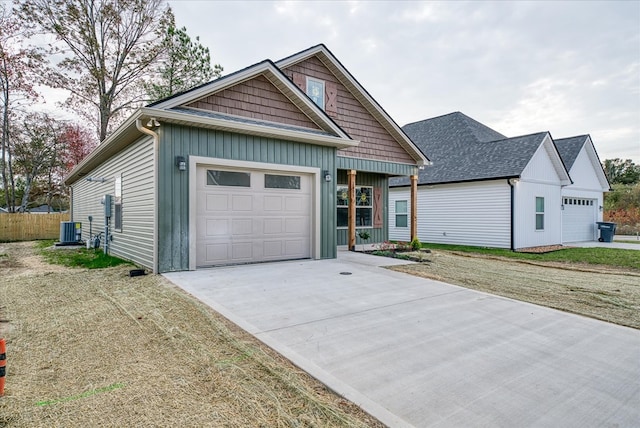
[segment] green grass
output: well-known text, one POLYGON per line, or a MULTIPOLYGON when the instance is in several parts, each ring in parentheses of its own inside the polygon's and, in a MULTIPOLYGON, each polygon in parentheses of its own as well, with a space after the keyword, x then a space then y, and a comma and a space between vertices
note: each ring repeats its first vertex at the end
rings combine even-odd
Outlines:
POLYGON ((125 260, 105 254, 101 249, 93 250, 95 249, 77 248, 71 249, 67 248, 49 249, 55 242, 51 240, 40 241, 35 245, 40 249, 40 253, 48 263, 63 265, 69 267, 75 267, 93 269, 99 269, 132 263, 125 260))
POLYGON ((446 250, 498 256, 523 260, 563 262, 570 263, 585 263, 627 268, 640 269, 640 251, 609 248, 568 248, 541 254, 515 252, 505 249, 439 244, 423 243, 423 248, 435 250, 446 250))

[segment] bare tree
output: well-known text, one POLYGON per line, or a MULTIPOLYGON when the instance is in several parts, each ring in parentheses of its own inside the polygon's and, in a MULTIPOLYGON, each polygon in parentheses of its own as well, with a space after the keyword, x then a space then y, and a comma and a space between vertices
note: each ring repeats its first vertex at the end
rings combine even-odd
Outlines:
POLYGON ((173 22, 173 15, 163 0, 25 0, 19 7, 18 12, 24 22, 32 21, 45 33, 54 34, 58 42, 52 45, 52 54, 62 54, 64 58, 48 70, 48 82, 51 86, 68 90, 72 94, 66 103, 81 116, 96 123, 100 141, 104 140, 119 114, 137 106, 144 100, 143 78, 148 71, 150 65, 156 61, 163 50, 163 40, 167 25, 173 22))
POLYGON ((42 64, 42 56, 39 50, 34 48, 25 48, 21 42, 30 35, 30 25, 26 23, 21 23, 6 9, 4 5, 0 3, 0 161, 0 167, 6 206, 10 212, 14 212, 16 189, 12 161, 12 122, 21 103, 38 96, 34 88, 35 81, 34 70, 42 64))

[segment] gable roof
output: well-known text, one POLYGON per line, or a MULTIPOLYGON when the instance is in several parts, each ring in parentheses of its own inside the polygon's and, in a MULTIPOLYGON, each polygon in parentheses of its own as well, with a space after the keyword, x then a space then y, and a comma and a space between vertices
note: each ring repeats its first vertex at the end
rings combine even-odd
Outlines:
POLYGON ((573 137, 558 139, 554 140, 557 148, 565 165, 567 170, 571 170, 572 167, 578 155, 587 141, 588 135, 582 135, 573 137))
POLYGON ((277 67, 281 68, 285 68, 314 56, 318 58, 344 86, 386 130, 415 161, 419 165, 426 165, 430 164, 430 159, 417 146, 402 129, 387 113, 356 79, 351 74, 324 44, 319 44, 280 60, 276 62, 277 67))
POLYGON ((556 146, 568 171, 570 172, 580 152, 584 149, 589 159, 596 174, 598 180, 604 191, 610 190, 610 184, 604 172, 602 164, 596 151, 589 134, 559 139, 555 140, 556 146))
MULTIPOLYGON (((150 104, 146 107, 163 110, 169 110, 178 109, 188 104, 222 90, 262 75, 270 82, 321 129, 333 135, 347 139, 352 138, 294 84, 282 72, 271 60, 265 60, 223 77, 150 104)), ((267 125, 273 122, 262 121, 267 125)))
MULTIPOLYGON (((459 112, 449 114, 406 125, 403 129, 422 150, 429 154, 433 162, 432 166, 419 172, 418 184, 436 184, 473 181, 504 178, 516 178, 520 176, 540 146, 548 141, 554 143, 549 132, 544 132, 509 138, 459 112)), ((564 182, 569 183, 569 177, 555 148, 549 153, 556 158, 554 164, 560 173, 564 182)), ((406 186, 410 181, 406 178, 390 178, 390 186, 406 186)))

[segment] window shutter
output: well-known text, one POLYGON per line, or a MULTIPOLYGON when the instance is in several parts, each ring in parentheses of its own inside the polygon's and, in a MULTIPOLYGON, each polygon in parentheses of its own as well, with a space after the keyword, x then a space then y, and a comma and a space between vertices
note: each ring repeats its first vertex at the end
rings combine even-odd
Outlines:
POLYGON ((373 213, 373 228, 383 228, 383 189, 378 187, 374 188, 373 213))
POLYGON ((337 83, 327 81, 325 84, 326 99, 325 108, 326 113, 333 117, 336 117, 338 112, 337 105, 337 83))
POLYGON ((305 94, 306 92, 306 81, 305 76, 299 73, 295 72, 293 72, 293 80, 294 84, 300 88, 305 94))

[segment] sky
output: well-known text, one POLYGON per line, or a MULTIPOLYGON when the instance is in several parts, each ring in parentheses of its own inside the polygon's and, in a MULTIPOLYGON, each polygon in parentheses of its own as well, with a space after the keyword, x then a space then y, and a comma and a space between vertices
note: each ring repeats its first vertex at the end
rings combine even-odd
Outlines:
POLYGON ((189 35, 211 49, 212 62, 221 64, 227 74, 266 59, 277 60, 323 42, 361 84, 400 126, 417 121, 459 111, 509 137, 547 131, 556 139, 590 133, 601 160, 616 158, 629 159, 640 165, 640 1, 593 1, 475 2, 329 1, 243 1, 169 0, 179 26, 185 26, 189 35))

